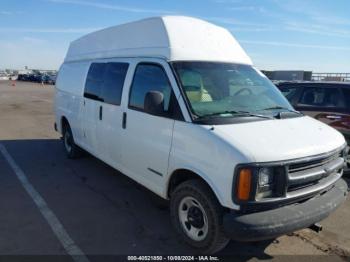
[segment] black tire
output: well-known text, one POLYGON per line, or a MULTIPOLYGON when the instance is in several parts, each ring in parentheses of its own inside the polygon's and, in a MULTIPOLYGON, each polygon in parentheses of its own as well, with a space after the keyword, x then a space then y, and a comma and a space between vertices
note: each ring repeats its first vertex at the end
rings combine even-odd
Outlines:
POLYGON ((64 149, 68 158, 72 159, 80 157, 82 153, 82 150, 75 144, 73 135, 70 127, 69 124, 65 124, 63 127, 63 139, 62 137, 63 145, 64 149))
MULTIPOLYGON (((185 181, 178 186, 177 186, 171 196, 170 201, 171 220, 176 230, 188 244, 197 249, 200 253, 211 254, 215 253, 224 248, 228 244, 229 240, 224 233, 222 223, 224 210, 211 190, 208 185, 199 179, 185 181), (186 227, 180 219, 180 203, 182 206, 186 199, 194 199, 204 212, 207 223, 205 233, 201 232, 204 239, 200 240, 195 240, 189 237, 185 227, 186 227)), ((191 224, 190 219, 185 223, 191 224)), ((189 215, 191 211, 187 211, 189 215)), ((194 227, 198 227, 197 223, 194 227)))

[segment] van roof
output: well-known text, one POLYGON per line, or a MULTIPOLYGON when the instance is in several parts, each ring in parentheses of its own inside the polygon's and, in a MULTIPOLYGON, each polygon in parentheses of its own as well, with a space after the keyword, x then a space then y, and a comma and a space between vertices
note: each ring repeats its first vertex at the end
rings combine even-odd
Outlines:
POLYGON ((180 16, 164 16, 150 18, 107 28, 91 33, 76 40, 71 43, 64 62, 103 58, 122 57, 157 57, 172 61, 186 60, 197 61, 201 60, 206 61, 218 61, 239 63, 252 65, 252 61, 229 31, 223 28, 196 18, 180 16))

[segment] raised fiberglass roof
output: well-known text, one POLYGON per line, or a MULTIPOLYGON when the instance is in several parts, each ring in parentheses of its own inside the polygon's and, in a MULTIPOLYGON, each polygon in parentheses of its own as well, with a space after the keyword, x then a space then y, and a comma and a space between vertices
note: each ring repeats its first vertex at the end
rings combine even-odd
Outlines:
POLYGON ((230 32, 223 28, 202 20, 190 17, 178 16, 165 16, 161 17, 154 17, 112 27, 88 34, 72 42, 66 55, 65 62, 102 58, 125 57, 159 57, 171 61, 187 60, 198 61, 215 61, 230 62, 246 64, 252 64, 251 60, 235 39, 230 32))

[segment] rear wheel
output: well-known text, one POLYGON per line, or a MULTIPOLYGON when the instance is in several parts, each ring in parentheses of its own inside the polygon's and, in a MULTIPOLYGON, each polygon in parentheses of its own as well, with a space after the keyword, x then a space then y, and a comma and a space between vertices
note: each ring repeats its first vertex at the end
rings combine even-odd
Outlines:
POLYGON ((63 142, 64 148, 68 158, 76 158, 81 156, 81 149, 75 144, 72 132, 70 127, 69 124, 65 124, 63 128, 63 142))
POLYGON ((180 184, 175 190, 171 196, 170 205, 172 222, 178 232, 188 244, 196 248, 201 252, 211 254, 216 252, 224 248, 228 244, 229 240, 223 232, 222 219, 224 211, 222 207, 209 187, 203 182, 199 180, 190 180, 180 184))

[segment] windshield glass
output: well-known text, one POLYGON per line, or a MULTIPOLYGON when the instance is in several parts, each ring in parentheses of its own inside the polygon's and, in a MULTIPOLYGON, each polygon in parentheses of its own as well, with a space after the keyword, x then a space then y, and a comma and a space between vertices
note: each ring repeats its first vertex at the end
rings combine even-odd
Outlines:
POLYGON ((251 66, 238 64, 213 62, 173 62, 172 64, 189 103, 193 114, 197 117, 213 116, 218 117, 231 117, 245 113, 269 115, 274 115, 276 110, 294 110, 287 100, 273 84, 260 72, 251 66))

